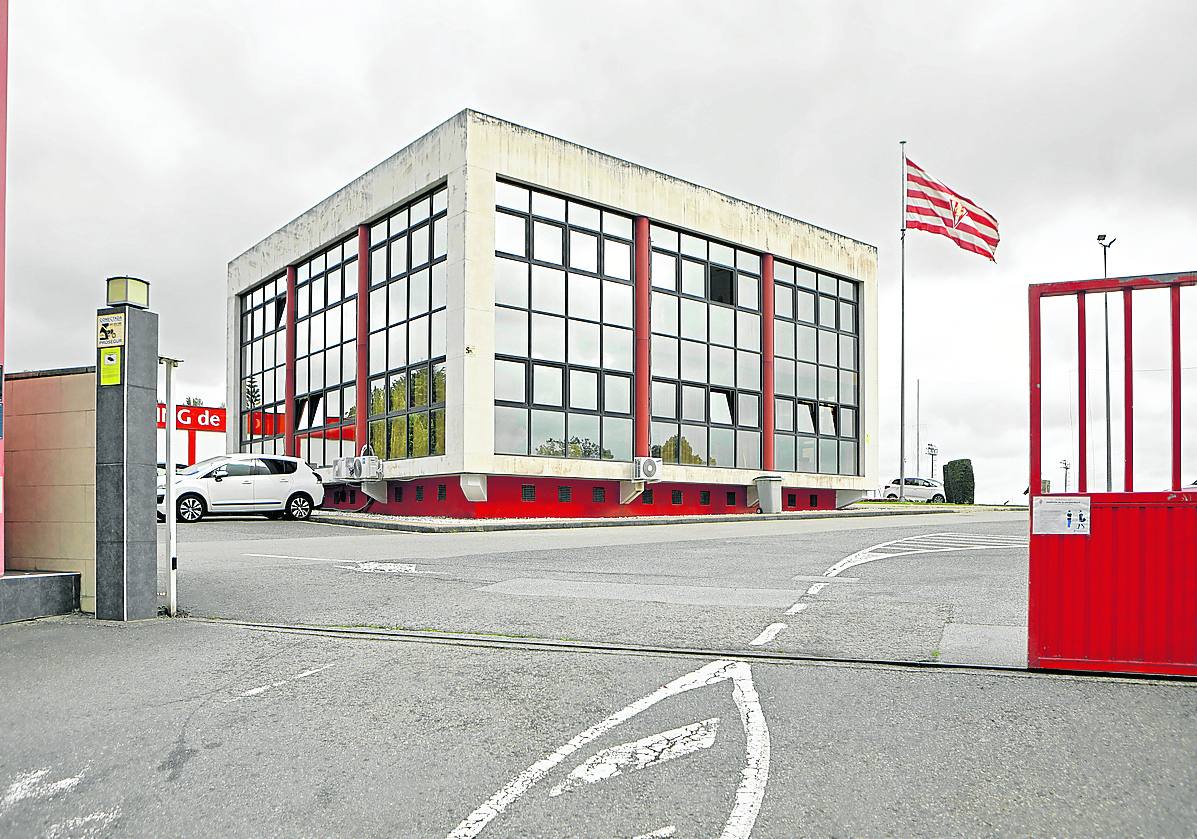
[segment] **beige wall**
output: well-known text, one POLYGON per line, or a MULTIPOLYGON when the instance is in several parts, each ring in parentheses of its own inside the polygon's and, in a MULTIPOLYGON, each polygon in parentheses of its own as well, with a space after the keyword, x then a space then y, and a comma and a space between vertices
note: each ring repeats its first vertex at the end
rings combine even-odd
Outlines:
POLYGON ((81 609, 87 613, 95 610, 96 487, 95 444, 95 374, 89 371, 60 374, 15 374, 4 382, 6 471, 5 480, 5 566, 10 569, 75 571, 81 574, 81 609))

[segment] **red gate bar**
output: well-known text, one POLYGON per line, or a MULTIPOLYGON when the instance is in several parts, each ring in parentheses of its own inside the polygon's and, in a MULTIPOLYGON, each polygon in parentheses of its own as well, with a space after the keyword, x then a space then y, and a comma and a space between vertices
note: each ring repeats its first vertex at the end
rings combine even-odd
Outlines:
POLYGON ((1133 379, 1133 322, 1132 289, 1123 290, 1124 318, 1124 437, 1125 459, 1124 491, 1128 493, 1133 492, 1133 394, 1134 390, 1133 379))
POLYGON ((1182 441, 1181 422, 1181 359, 1180 336, 1180 285, 1173 285, 1170 290, 1171 342, 1171 418, 1172 490, 1181 490, 1181 445, 1182 441))
POLYGON ((1030 358, 1030 456, 1032 520, 1030 539, 1028 618, 1028 665, 1033 668, 1131 672, 1197 676, 1197 489, 1181 490, 1181 407, 1180 287, 1197 285, 1197 272, 1030 286, 1029 292, 1030 358), (1087 494, 1086 330, 1084 302, 1088 293, 1123 292, 1125 361, 1125 492, 1087 494), (1171 385, 1170 488, 1152 492, 1133 492, 1133 290, 1166 287, 1170 292, 1171 385), (1043 297, 1070 295, 1078 297, 1078 378, 1080 413, 1079 492, 1046 496, 1042 491, 1042 324, 1040 308, 1043 297), (1087 533, 1070 529, 1079 518, 1069 517, 1065 528, 1044 502, 1060 504, 1069 511, 1088 508, 1087 533))
POLYGON ((1078 386, 1079 444, 1077 468, 1077 491, 1081 493, 1087 492, 1087 349, 1085 294, 1081 292, 1077 294, 1078 312, 1077 316, 1078 350, 1078 386))

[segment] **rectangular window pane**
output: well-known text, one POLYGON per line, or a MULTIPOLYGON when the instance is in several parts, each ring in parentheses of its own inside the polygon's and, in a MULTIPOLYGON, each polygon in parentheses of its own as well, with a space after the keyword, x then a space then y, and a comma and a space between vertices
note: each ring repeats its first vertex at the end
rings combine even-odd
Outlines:
POLYGON ((669 382, 653 381, 651 389, 651 409, 653 417, 667 419, 677 419, 677 383, 669 382))
POLYGON ((603 286, 603 321, 608 324, 629 327, 633 326, 633 290, 631 286, 619 283, 604 281, 603 286))
POLYGON ((505 213, 496 213, 496 250, 520 256, 527 256, 527 223, 525 219, 505 213))
POLYGON ((775 398, 775 427, 777 431, 792 432, 794 429, 794 403, 791 399, 775 398))
POLYGON ((666 462, 678 463, 678 425, 673 422, 652 422, 650 426, 650 451, 652 456, 660 458, 666 462))
POLYGON ((600 434, 600 416, 587 414, 567 414, 567 439, 566 456, 571 458, 600 459, 602 452, 600 434))
POLYGON ((544 405, 558 407, 562 407, 563 391, 563 372, 561 368, 541 365, 534 365, 533 370, 533 404, 544 405))
POLYGON ((650 273, 652 286, 658 288, 670 290, 675 290, 677 281, 676 275, 677 267, 677 257, 670 254, 666 254, 654 251, 651 257, 651 269, 650 273))
POLYGON ((540 261, 556 264, 562 264, 564 229, 555 225, 537 221, 534 225, 533 258, 540 261))
POLYGON ((531 317, 531 357, 560 362, 566 361, 565 348, 565 318, 536 314, 531 317))
POLYGON ((604 400, 603 407, 604 411, 627 414, 631 413, 631 379, 623 376, 604 374, 603 378, 604 384, 604 400))
POLYGON ((630 461, 632 457, 632 445, 633 427, 632 420, 615 417, 604 417, 602 422, 603 436, 603 458, 618 461, 630 461))
POLYGON ((602 349, 603 361, 602 366, 607 369, 631 372, 633 368, 633 342, 631 330, 608 326, 603 326, 603 345, 602 349))
POLYGON ((568 324, 568 355, 569 363, 573 364, 596 367, 600 367, 600 325, 584 321, 570 320, 568 324))
POLYGON ((597 411, 599 407, 598 398, 598 373, 581 370, 571 370, 569 374, 569 404, 571 408, 597 411))
POLYGON ((500 359, 495 360, 495 399, 505 401, 524 403, 526 399, 526 387, 525 374, 526 368, 524 363, 500 359))
POLYGON ((598 237, 579 231, 571 230, 569 234, 569 266, 574 269, 598 273, 598 237))
POLYGON ((495 452, 501 454, 528 454, 528 410, 523 408, 495 406, 495 452))
POLYGON ((588 320, 597 321, 601 320, 601 281, 596 278, 581 274, 570 274, 568 280, 568 314, 573 318, 583 318, 588 320))
POLYGON ((817 440, 812 437, 797 437, 798 457, 797 471, 812 474, 817 472, 817 440))
POLYGON ((529 348, 528 331, 528 313, 505 308, 497 307, 495 311, 495 345, 497 353, 527 357, 529 348))
POLYGON ((631 247, 626 243, 604 238, 604 254, 603 273, 608 276, 625 280, 631 280, 631 247))
POLYGON ((679 463, 683 465, 706 465, 707 455, 707 430, 706 426, 690 425, 682 425, 681 430, 681 435, 678 448, 679 463))
POLYGON ((565 314, 565 299, 566 295, 565 280, 565 271, 558 269, 549 268, 542 266, 532 266, 531 273, 531 301, 533 309, 556 314, 565 314))
POLYGON ((408 444, 408 417, 402 416, 389 419, 389 458, 394 459, 402 459, 410 456, 410 450, 408 444))
POLYGON ((421 457, 428 456, 430 452, 430 426, 428 413, 422 412, 408 415, 410 450, 411 457, 421 457))
POLYGON ((496 258, 494 279, 495 285, 495 302, 523 308, 527 308, 529 304, 529 268, 527 264, 504 258, 496 258))
POLYGON ((729 467, 734 466, 735 433, 734 429, 712 427, 709 431, 709 443, 708 466, 729 467))
POLYGON ((746 431, 736 431, 736 465, 740 468, 760 468, 760 432, 746 431))
POLYGON ((559 457, 565 457, 565 414, 557 411, 545 411, 533 410, 532 415, 532 426, 531 453, 538 456, 559 457))

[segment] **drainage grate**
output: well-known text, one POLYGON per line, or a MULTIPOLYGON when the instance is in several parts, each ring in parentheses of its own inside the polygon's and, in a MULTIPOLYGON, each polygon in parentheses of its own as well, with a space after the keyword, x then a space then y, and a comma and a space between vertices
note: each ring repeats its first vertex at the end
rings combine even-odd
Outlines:
POLYGON ((536 501, 536 486, 529 484, 523 484, 521 487, 521 500, 525 502, 536 501))
POLYGON ((446 488, 446 484, 438 484, 437 489, 437 501, 445 501, 447 496, 446 488))
POLYGON ((683 501, 683 494, 681 490, 673 489, 671 495, 671 501, 673 505, 681 505, 683 501))
POLYGON ((557 496, 559 502, 572 502, 572 487, 565 485, 558 486, 557 496))
POLYGON ((605 487, 592 487, 592 502, 597 503, 605 503, 605 487))

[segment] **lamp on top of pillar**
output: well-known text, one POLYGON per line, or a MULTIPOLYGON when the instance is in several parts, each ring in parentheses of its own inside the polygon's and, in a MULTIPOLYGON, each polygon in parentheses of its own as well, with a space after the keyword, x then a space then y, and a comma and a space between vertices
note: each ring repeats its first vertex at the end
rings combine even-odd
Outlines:
POLYGON ((149 303, 149 282, 138 278, 117 276, 106 278, 106 302, 108 306, 116 306, 127 305, 147 310, 149 303))

